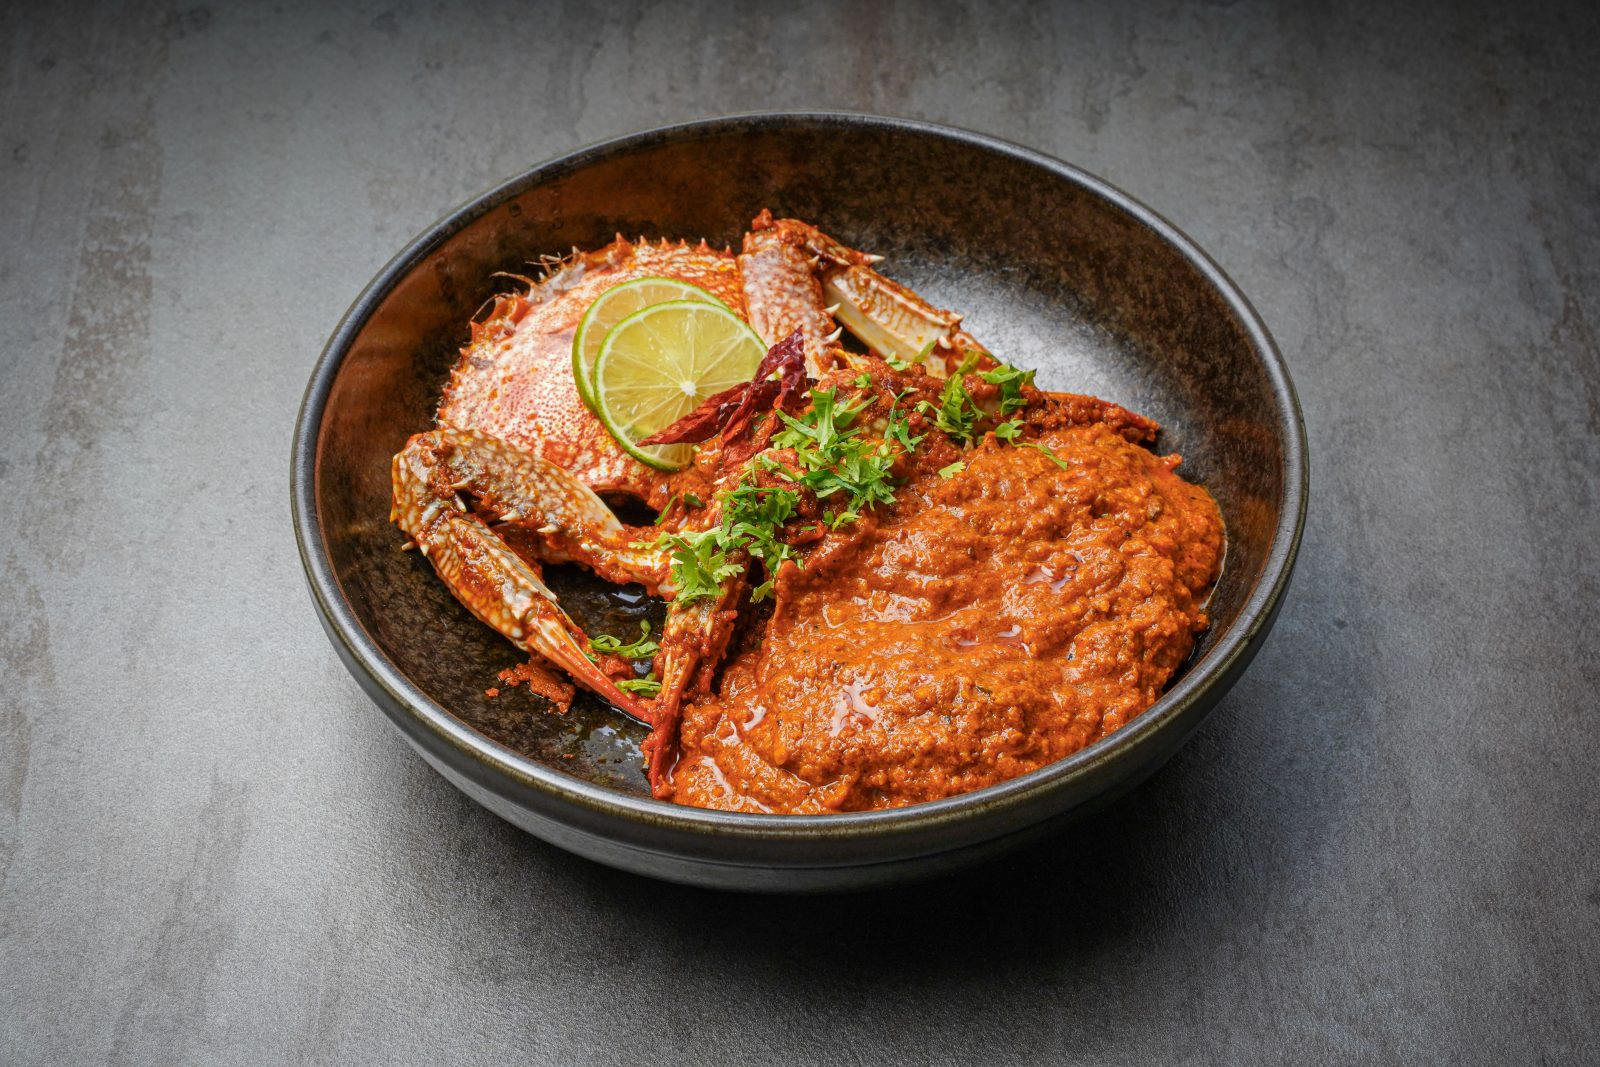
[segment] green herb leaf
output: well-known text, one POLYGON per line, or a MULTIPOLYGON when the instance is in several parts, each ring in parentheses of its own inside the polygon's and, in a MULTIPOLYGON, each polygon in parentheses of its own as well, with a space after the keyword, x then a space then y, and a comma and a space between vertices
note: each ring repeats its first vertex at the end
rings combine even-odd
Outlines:
POLYGON ((1058 456, 1049 446, 1039 442, 1017 442, 1018 446, 1033 448, 1041 452, 1061 469, 1068 469, 1069 464, 1058 456))
POLYGON ((974 352, 968 352, 962 362, 946 380, 941 392, 940 403, 937 407, 926 401, 919 402, 918 411, 930 417, 936 428, 944 432, 958 445, 967 446, 974 441, 975 427, 982 414, 965 388, 964 378, 976 366, 979 356, 974 352))
POLYGON ((1021 392, 1022 388, 1032 384, 1036 371, 1017 368, 1013 366, 1003 364, 992 370, 980 372, 980 377, 989 384, 1000 386, 1000 414, 1005 415, 1026 406, 1026 401, 1021 392))
POLYGON ((905 412, 899 409, 900 397, 896 397, 888 416, 885 434, 886 439, 899 445, 903 454, 911 454, 923 439, 922 435, 911 436, 909 422, 905 412))
POLYGON ((595 652, 612 654, 631 659, 643 659, 655 655, 659 650, 658 643, 648 639, 651 627, 648 620, 640 620, 641 634, 637 641, 625 644, 618 638, 608 635, 600 635, 589 639, 590 648, 595 652))
POLYGON ((684 603, 719 596, 723 581, 741 572, 741 566, 730 562, 719 537, 720 527, 703 531, 672 534, 664 532, 652 547, 671 549, 671 573, 677 589, 676 599, 684 603))
POLYGON ((966 465, 965 461, 956 461, 942 468, 938 472, 939 476, 945 480, 949 480, 965 469, 966 465))
POLYGON ((1048 446, 1041 443, 1020 440, 1023 424, 1020 419, 1013 419, 996 426, 993 431, 997 439, 1010 443, 1016 446, 1036 449, 1046 456, 1061 469, 1067 469, 1069 465, 1052 451, 1048 446))
POLYGON ((658 696, 662 687, 662 683, 654 677, 653 673, 642 678, 623 680, 616 683, 618 689, 627 692, 640 694, 648 698, 658 696))
POLYGON ((810 393, 813 408, 798 419, 781 412, 780 417, 789 428, 775 435, 771 441, 779 448, 813 448, 825 452, 835 447, 837 441, 871 402, 870 397, 853 407, 848 405, 838 406, 836 389, 818 390, 813 389, 810 393))
POLYGON ((900 452, 914 449, 916 439, 910 437, 904 414, 892 406, 884 440, 876 444, 862 438, 854 420, 872 402, 870 397, 853 406, 838 404, 835 390, 812 390, 812 409, 798 418, 779 413, 788 428, 773 437, 775 446, 794 449, 801 470, 788 470, 775 462, 770 466, 790 482, 815 494, 821 500, 841 493, 846 496, 845 510, 855 519, 865 507, 894 502, 891 469, 900 452))
POLYGON ((671 572, 679 600, 687 602, 719 595, 722 582, 742 569, 730 559, 741 551, 760 561, 768 577, 752 589, 751 598, 757 602, 771 595, 776 578, 785 562, 802 563, 794 549, 779 535, 798 513, 803 489, 822 499, 839 496, 844 506, 825 511, 824 520, 833 530, 859 519, 866 508, 894 502, 892 467, 900 455, 913 451, 923 438, 910 433, 908 417, 896 399, 887 416, 884 440, 874 441, 863 437, 856 418, 875 401, 869 394, 853 404, 840 402, 835 389, 812 390, 810 410, 797 417, 778 412, 785 428, 771 438, 774 446, 793 450, 797 465, 793 469, 771 454, 761 455, 758 465, 787 482, 789 486, 759 486, 745 479, 719 496, 722 521, 707 531, 659 535, 655 542, 639 545, 671 550, 671 572))
POLYGON ((722 496, 723 518, 720 533, 723 546, 743 548, 753 558, 761 561, 769 578, 752 590, 751 599, 758 602, 769 595, 778 570, 785 561, 794 558, 794 549, 778 538, 779 532, 796 513, 800 497, 796 490, 777 487, 761 487, 743 482, 722 496))

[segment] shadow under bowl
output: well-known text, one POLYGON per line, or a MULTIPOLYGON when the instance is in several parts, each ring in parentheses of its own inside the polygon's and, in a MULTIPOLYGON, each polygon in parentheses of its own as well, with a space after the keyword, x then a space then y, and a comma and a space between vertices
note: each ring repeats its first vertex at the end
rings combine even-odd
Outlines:
MULTIPOLYGON (((448 214, 394 258, 362 293, 333 334, 312 376, 296 427, 292 472, 293 524, 318 615, 346 666, 420 754, 465 793, 514 824, 571 851, 631 871, 687 883, 752 890, 820 890, 874 885, 951 870, 1043 835, 1129 789, 1169 759, 1242 672, 1265 638, 1288 584, 1303 524, 1307 489, 1305 432, 1291 382, 1267 331, 1239 291, 1193 243, 1153 212, 1101 181, 1057 160, 982 135, 910 121, 849 114, 763 114, 681 124, 607 142, 540 165, 448 214), (734 245, 761 208, 810 221, 848 244, 887 256, 884 269, 938 305, 963 310, 968 328, 1010 363, 1037 368, 1040 387, 1101 395, 1161 422, 1160 450, 1182 452, 1185 476, 1213 493, 1228 527, 1227 561, 1211 602, 1212 625, 1161 700, 1117 733, 1042 770, 971 794, 895 810, 822 816, 750 816, 677 806, 649 798, 638 754, 643 729, 595 700, 579 700, 569 715, 551 715, 523 692, 488 698, 496 673, 521 659, 513 647, 470 617, 388 522, 391 458, 411 434, 427 427, 472 315, 506 282, 493 276, 575 248, 599 248, 616 234, 698 238, 734 245)), ((557 569, 550 581, 581 622, 625 630, 657 606, 557 569)))

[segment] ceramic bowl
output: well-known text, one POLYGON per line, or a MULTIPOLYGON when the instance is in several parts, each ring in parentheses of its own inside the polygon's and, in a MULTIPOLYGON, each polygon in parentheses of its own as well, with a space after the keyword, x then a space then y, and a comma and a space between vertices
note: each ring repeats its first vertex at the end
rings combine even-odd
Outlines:
MULTIPOLYGON (((295 530, 316 610, 343 662, 421 756, 477 802, 535 835, 597 861, 655 877, 724 888, 801 891, 873 885, 950 870, 1031 840, 1091 811, 1150 774, 1181 746, 1246 667, 1267 635, 1290 578, 1307 503, 1306 444, 1295 392, 1271 337, 1244 297, 1193 242, 1130 196, 1063 162, 980 134, 896 119, 844 114, 763 114, 676 125, 606 142, 539 165, 447 214, 382 268, 338 325, 312 375, 294 435, 292 499, 295 530), (520 659, 513 647, 468 616, 389 522, 390 459, 410 434, 426 428, 471 316, 505 281, 493 276, 572 249, 600 247, 616 234, 700 238, 733 246, 761 208, 806 219, 850 245, 886 256, 882 269, 939 305, 966 312, 966 326, 1007 362, 1038 368, 1041 387, 1102 395, 1161 422, 1160 450, 1181 452, 1184 474, 1214 494, 1229 529, 1225 567, 1211 602, 1212 625, 1161 700, 1118 733, 1047 768, 968 795, 897 810, 809 817, 732 814, 661 803, 648 797, 637 751, 643 729, 594 700, 579 700, 568 715, 553 714, 523 690, 488 698, 496 673, 520 659)), ((641 598, 618 598, 583 575, 555 570, 549 580, 582 623, 660 610, 641 598)))

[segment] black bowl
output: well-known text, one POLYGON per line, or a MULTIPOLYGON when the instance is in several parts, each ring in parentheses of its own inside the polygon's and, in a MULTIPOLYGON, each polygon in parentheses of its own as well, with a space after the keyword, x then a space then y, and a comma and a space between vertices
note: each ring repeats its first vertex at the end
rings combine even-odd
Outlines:
MULTIPOLYGON (((346 666, 425 759, 467 794, 514 824, 567 849, 617 867, 677 881, 740 889, 805 890, 871 885, 947 870, 1035 838, 1137 783, 1170 757, 1244 670, 1268 632, 1290 577, 1304 518, 1307 475, 1303 425, 1291 382, 1264 326, 1231 281, 1188 239, 1151 211, 1098 179, 1053 159, 988 137, 922 123, 847 114, 784 114, 735 117, 674 126, 604 143, 538 166, 445 216, 382 269, 339 324, 312 375, 294 435, 292 490, 295 529, 317 612, 346 666), (517 661, 515 649, 467 615, 388 522, 390 456, 426 426, 469 319, 499 283, 493 275, 547 255, 605 244, 614 234, 689 237, 734 244, 760 208, 807 219, 850 245, 887 255, 884 269, 940 305, 964 311, 971 331, 1010 363, 1038 367, 1042 387, 1099 394, 1160 421, 1162 449, 1182 452, 1185 474, 1216 497, 1229 529, 1226 564, 1211 605, 1213 625, 1159 703, 1112 736, 1045 769, 972 794, 891 811, 802 817, 731 814, 659 803, 645 793, 635 725, 601 705, 581 702, 566 716, 550 714, 522 691, 488 699, 495 672, 517 661)), ((579 576, 551 576, 580 617, 646 610, 607 597, 579 576)))

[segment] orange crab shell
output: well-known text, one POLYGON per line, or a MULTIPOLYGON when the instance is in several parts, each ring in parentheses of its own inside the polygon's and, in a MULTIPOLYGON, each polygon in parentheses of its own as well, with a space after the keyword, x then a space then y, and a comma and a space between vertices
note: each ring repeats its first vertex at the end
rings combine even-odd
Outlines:
POLYGON ((738 261, 730 251, 714 249, 706 244, 630 242, 619 236, 613 243, 593 253, 575 253, 525 294, 499 295, 485 318, 472 324, 472 337, 452 371, 437 412, 438 425, 486 432, 565 468, 598 492, 630 495, 659 507, 672 495, 673 475, 654 470, 625 454, 579 396, 573 378, 571 351, 574 334, 590 304, 610 287, 643 277, 667 277, 696 285, 714 294, 748 322, 748 314, 738 261))

